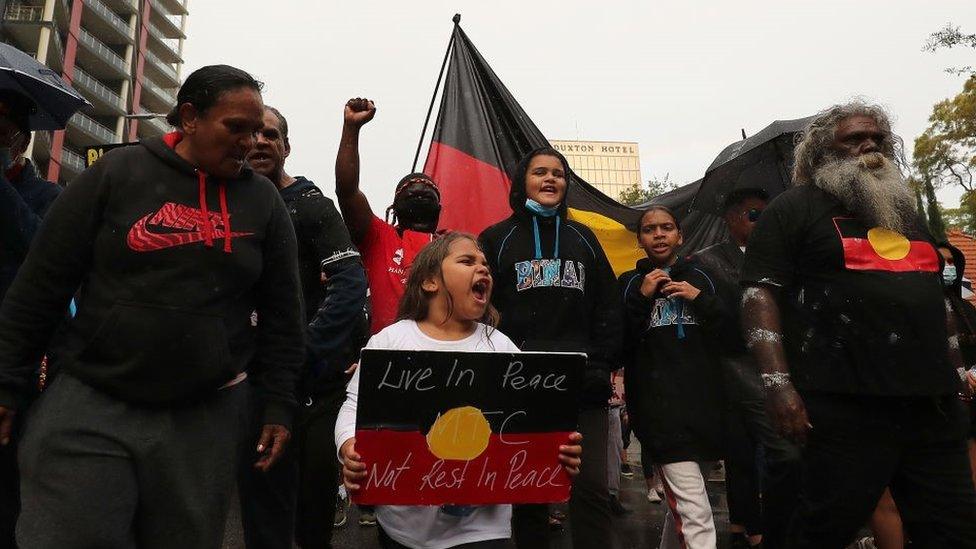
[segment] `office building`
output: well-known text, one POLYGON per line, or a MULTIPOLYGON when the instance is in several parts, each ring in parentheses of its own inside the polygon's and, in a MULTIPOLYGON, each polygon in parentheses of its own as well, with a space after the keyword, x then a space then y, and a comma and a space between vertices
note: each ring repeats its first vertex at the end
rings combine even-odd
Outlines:
POLYGON ((641 176, 638 144, 633 142, 577 141, 556 140, 551 142, 552 146, 566 157, 573 171, 602 192, 615 200, 619 199, 620 192, 631 186, 642 182, 641 176))
POLYGON ((148 137, 161 135, 170 129, 163 118, 152 114, 165 114, 176 104, 176 93, 181 81, 182 56, 188 13, 186 0, 0 0, 2 19, 0 39, 33 56, 59 74, 93 104, 75 114, 64 131, 36 132, 28 153, 38 167, 39 173, 54 181, 67 182, 85 168, 83 152, 87 146, 134 141, 148 137))

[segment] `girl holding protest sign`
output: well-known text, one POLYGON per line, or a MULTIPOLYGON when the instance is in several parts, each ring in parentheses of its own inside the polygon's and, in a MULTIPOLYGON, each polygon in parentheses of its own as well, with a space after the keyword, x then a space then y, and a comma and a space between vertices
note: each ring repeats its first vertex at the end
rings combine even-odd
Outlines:
POLYGON ((709 463, 722 458, 724 405, 719 349, 734 340, 736 332, 709 275, 694 262, 678 257, 682 236, 678 220, 667 207, 653 205, 641 216, 637 241, 648 257, 637 262, 636 269, 622 275, 619 280, 625 306, 625 379, 628 408, 634 432, 658 468, 669 506, 660 548, 684 547, 695 549, 716 547, 716 532, 705 484, 709 463))
MULTIPOLYGON (((368 349, 427 350, 477 352, 518 352, 518 348, 502 333, 494 329, 498 316, 490 301, 493 283, 484 254, 473 236, 454 231, 429 244, 414 259, 403 298, 400 303, 397 322, 377 333, 367 344, 368 349)), ((510 536, 511 505, 465 506, 405 506, 381 505, 376 508, 381 545, 386 549, 407 547, 439 549, 457 547, 488 549, 503 547, 510 536)), ((357 369, 347 389, 347 398, 341 410, 336 427, 336 440, 343 466, 343 478, 346 489, 355 494, 367 476, 366 466, 355 448, 356 414, 360 375, 357 369)), ((559 460, 568 474, 577 475, 580 466, 581 436, 575 432, 560 450, 559 460)))

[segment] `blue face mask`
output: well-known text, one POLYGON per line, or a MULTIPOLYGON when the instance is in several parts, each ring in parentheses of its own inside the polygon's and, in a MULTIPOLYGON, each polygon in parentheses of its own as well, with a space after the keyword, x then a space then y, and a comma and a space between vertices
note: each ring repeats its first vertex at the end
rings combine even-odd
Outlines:
POLYGON ((946 284, 952 284, 956 281, 957 273, 956 266, 951 264, 946 264, 943 270, 943 278, 946 284))
POLYGON ((543 217, 550 217, 555 216, 558 212, 558 206, 554 207, 547 207, 528 197, 525 202, 526 209, 536 215, 543 217))

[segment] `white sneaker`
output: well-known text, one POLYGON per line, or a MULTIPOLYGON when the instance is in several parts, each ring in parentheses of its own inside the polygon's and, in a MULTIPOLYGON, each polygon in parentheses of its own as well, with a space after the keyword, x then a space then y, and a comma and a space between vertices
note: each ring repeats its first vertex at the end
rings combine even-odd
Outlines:
POLYGON ((660 504, 662 501, 662 497, 655 488, 647 491, 647 500, 652 503, 656 504, 660 504))

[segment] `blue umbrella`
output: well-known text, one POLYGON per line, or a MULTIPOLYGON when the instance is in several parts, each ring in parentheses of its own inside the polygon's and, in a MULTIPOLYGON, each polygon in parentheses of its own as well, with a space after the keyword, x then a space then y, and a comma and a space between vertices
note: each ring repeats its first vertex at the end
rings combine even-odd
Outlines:
POLYGON ((34 58, 8 44, 0 43, 0 90, 6 89, 18 92, 35 102, 36 107, 29 117, 30 130, 59 130, 65 127, 69 118, 79 109, 85 106, 90 106, 89 102, 70 86, 54 71, 39 62, 34 58))

